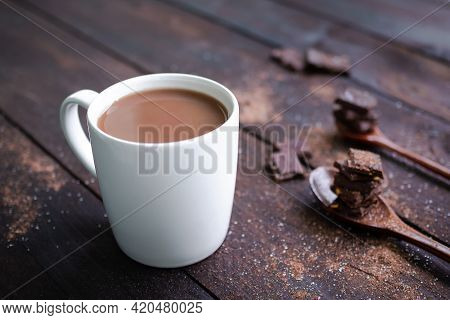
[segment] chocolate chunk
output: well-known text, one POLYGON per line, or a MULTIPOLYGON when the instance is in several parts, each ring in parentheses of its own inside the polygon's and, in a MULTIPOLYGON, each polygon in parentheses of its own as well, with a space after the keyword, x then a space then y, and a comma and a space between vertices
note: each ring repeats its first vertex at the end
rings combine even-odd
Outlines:
POLYGON ((309 68, 318 69, 330 73, 336 73, 347 72, 351 65, 349 57, 345 55, 335 55, 324 52, 314 48, 309 48, 306 52, 306 63, 309 68))
POLYGON ((348 206, 345 202, 340 199, 338 199, 335 203, 336 207, 338 207, 341 213, 342 212, 348 214, 349 216, 360 217, 365 215, 369 213, 372 213, 377 206, 378 202, 378 198, 373 198, 370 203, 365 204, 367 205, 362 205, 358 207, 353 206, 353 207, 348 206))
POLYGON ((350 130, 348 131, 359 133, 366 133, 371 132, 377 127, 377 118, 372 109, 377 105, 377 99, 367 92, 348 87, 335 101, 339 108, 333 111, 334 116, 339 129, 350 130))
POLYGON ((382 179, 383 175, 381 160, 380 156, 371 152, 355 149, 350 148, 349 153, 349 158, 345 165, 345 170, 354 173, 378 177, 382 179))
POLYGON ((336 124, 340 130, 346 130, 357 133, 362 133, 360 134, 372 132, 376 127, 376 123, 372 121, 365 121, 367 120, 359 121, 346 121, 338 120, 337 119, 336 124))
POLYGON ((348 87, 335 101, 338 107, 333 112, 338 129, 349 130, 347 131, 358 133, 365 133, 372 132, 377 126, 377 118, 373 110, 377 104, 377 99, 367 92, 348 87))
POLYGON ((346 109, 335 109, 333 112, 335 118, 341 121, 348 122, 366 121, 376 123, 377 117, 371 112, 369 112, 365 114, 360 114, 352 110, 346 109))
POLYGON ((365 182, 373 180, 374 177, 373 177, 369 175, 361 174, 353 172, 349 172, 348 170, 345 170, 341 173, 343 174, 351 181, 358 181, 365 182))
POLYGON ((365 91, 360 90, 353 88, 348 88, 334 101, 339 105, 346 109, 350 109, 358 113, 362 114, 366 114, 372 110, 377 104, 377 99, 369 93, 365 91))
POLYGON ((274 178, 278 181, 282 181, 290 179, 296 176, 304 176, 304 169, 297 156, 296 153, 290 152, 277 152, 272 154, 271 159, 269 166, 273 174, 274 178))
POLYGON ((381 179, 369 180, 351 180, 344 174, 339 174, 335 176, 334 185, 336 188, 345 189, 350 189, 361 192, 366 192, 370 190, 374 190, 382 186, 383 182, 381 179))
POLYGON ((338 170, 334 178, 333 189, 341 203, 347 207, 354 214, 365 214, 366 211, 363 208, 370 206, 377 201, 378 196, 386 185, 383 175, 381 161, 380 157, 376 154, 366 151, 354 149, 350 149, 348 155, 348 159, 343 161, 337 161, 333 164, 338 170))
POLYGON ((358 114, 352 110, 338 109, 333 111, 333 112, 337 125, 343 127, 343 129, 349 130, 353 132, 364 133, 370 132, 374 130, 377 125, 376 117, 370 112, 364 115, 358 114))
POLYGON ((278 63, 288 69, 292 71, 299 71, 303 70, 304 66, 304 58, 303 53, 293 48, 283 48, 281 49, 273 49, 271 53, 271 58, 278 63))
POLYGON ((342 200, 347 203, 348 206, 353 207, 364 206, 372 203, 374 198, 382 191, 380 186, 376 188, 371 190, 368 193, 351 189, 344 188, 340 188, 334 185, 334 191, 338 196, 342 200))
POLYGON ((353 208, 366 207, 373 203, 376 199, 375 195, 375 191, 373 194, 369 195, 365 195, 357 191, 345 190, 343 190, 338 196, 340 200, 342 200, 348 207, 353 208))

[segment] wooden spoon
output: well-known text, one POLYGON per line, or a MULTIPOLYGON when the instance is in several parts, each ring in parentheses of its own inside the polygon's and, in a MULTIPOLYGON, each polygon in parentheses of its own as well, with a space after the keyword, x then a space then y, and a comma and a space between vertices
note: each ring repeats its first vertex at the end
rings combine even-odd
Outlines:
POLYGON ((346 138, 352 140, 380 147, 383 147, 395 152, 409 159, 434 172, 446 178, 446 179, 450 179, 450 169, 449 169, 438 163, 424 157, 416 153, 410 151, 396 144, 386 137, 377 126, 372 132, 368 133, 354 133, 343 127, 338 125, 338 129, 341 135, 346 138))
POLYGON ((434 254, 450 263, 450 248, 430 238, 413 228, 404 223, 390 206, 388 205, 383 197, 379 196, 378 204, 364 216, 350 216, 338 208, 333 208, 332 203, 337 199, 337 195, 331 189, 336 171, 334 168, 324 167, 319 167, 312 171, 309 178, 310 185, 314 193, 321 202, 326 208, 328 213, 339 220, 350 223, 357 226, 383 232, 395 237, 400 238, 434 254))

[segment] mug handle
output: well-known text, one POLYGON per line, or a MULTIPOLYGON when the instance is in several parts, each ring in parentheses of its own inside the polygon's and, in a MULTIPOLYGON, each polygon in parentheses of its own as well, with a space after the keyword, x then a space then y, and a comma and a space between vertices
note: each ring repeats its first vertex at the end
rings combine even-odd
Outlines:
POLYGON ((71 149, 87 170, 95 177, 96 173, 94 161, 91 144, 82 127, 80 121, 78 114, 78 106, 85 108, 87 110, 92 102, 98 94, 97 92, 90 90, 80 90, 67 97, 62 103, 60 109, 60 123, 65 137, 71 149))

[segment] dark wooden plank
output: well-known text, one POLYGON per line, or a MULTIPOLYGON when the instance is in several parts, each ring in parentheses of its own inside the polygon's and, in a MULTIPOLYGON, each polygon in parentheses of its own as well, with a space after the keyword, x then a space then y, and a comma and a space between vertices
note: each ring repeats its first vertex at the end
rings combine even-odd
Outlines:
MULTIPOLYGON (((6 239, 5 235, 7 235, 10 224, 21 218, 14 210, 15 205, 0 198, 0 221, 1 225, 0 254, 1 259, 0 270, 2 276, 0 280, 0 297, 4 298, 28 279, 33 277, 40 272, 43 268, 34 258, 29 252, 27 245, 28 238, 20 236, 21 241, 25 243, 17 243, 6 239)), ((25 291, 8 296, 9 299, 58 299, 68 294, 62 289, 48 274, 44 274, 31 283, 25 291)), ((4 185, 1 193, 4 194, 4 185)), ((0 173, 0 177, 2 177, 3 173, 0 173)))
MULTIPOLYGON (((312 90, 317 88, 330 78, 323 75, 299 75, 287 73, 267 59, 270 51, 269 47, 253 42, 228 30, 204 20, 157 2, 147 2, 135 1, 131 3, 118 1, 111 4, 103 0, 91 1, 90 5, 68 4, 62 8, 59 2, 48 0, 40 2, 41 6, 62 19, 72 27, 87 35, 93 36, 99 42, 117 52, 132 58, 135 62, 147 69, 157 71, 176 71, 200 74, 223 82, 235 91, 242 105, 241 119, 244 124, 259 123, 267 121, 278 112, 284 109, 312 90), (111 29, 110 22, 120 17, 134 22, 118 28, 111 29), (91 4, 103 12, 102 19, 93 18, 91 14, 91 4)), ((407 107, 378 95, 380 102, 381 126, 388 136, 397 142, 446 165, 450 163, 447 138, 449 134, 450 126, 446 123, 425 114, 421 115, 407 107)), ((402 183, 409 184, 404 180, 400 179, 393 184, 393 190, 398 194, 407 193, 406 199, 414 199, 407 214, 404 209, 398 212, 415 225, 446 242, 450 242, 449 224, 443 212, 448 211, 448 204, 444 200, 449 191, 442 184, 432 188, 426 187, 434 182, 420 173, 413 188, 402 190, 402 183), (420 198, 415 197, 415 188, 428 191, 420 198), (431 207, 422 200, 429 199, 437 202, 431 207)), ((332 101, 336 94, 346 86, 357 85, 349 79, 339 78, 328 86, 318 91, 311 97, 301 102, 278 119, 279 123, 295 125, 299 127, 306 124, 324 128, 327 135, 332 135, 334 128, 331 112, 332 101)), ((384 152, 386 162, 390 162, 393 169, 392 175, 406 176, 411 173, 401 160, 393 160, 389 153, 384 152)), ((322 156, 323 148, 319 146, 315 148, 318 158, 322 156)))
MULTIPOLYGON (((355 63, 381 45, 383 41, 369 36, 355 28, 349 28, 334 24, 324 19, 266 0, 235 1, 231 6, 228 1, 220 0, 201 0, 193 2, 181 0, 169 0, 178 5, 191 11, 220 21, 224 24, 246 35, 274 46, 287 46, 302 49, 311 46, 317 46, 327 51, 349 55, 355 63), (253 15, 247 15, 250 10, 253 15), (268 17, 267 12, 271 13, 268 17)), ((371 56, 353 68, 350 77, 363 84, 393 97, 394 102, 397 99, 450 121, 450 109, 448 105, 450 94, 448 88, 450 84, 450 65, 444 64, 411 52, 392 43, 371 56)))
MULTIPOLYGON (((447 1, 399 0, 365 0, 361 1, 351 0, 338 1, 328 0, 311 1, 299 0, 279 0, 277 1, 290 3, 304 9, 308 9, 309 13, 316 13, 354 28, 376 35, 385 40, 397 35, 409 26, 415 23, 447 1)), ((405 33, 395 41, 423 52, 434 57, 450 61, 450 36, 447 31, 450 27, 450 9, 448 5, 420 23, 411 30, 405 33)))
MULTIPOLYGON (((28 281, 95 236, 109 226, 101 201, 63 170, 60 166, 13 127, 0 116, 0 130, 2 138, 0 148, 0 175, 2 183, 0 189, 0 198, 1 220, 10 226, 1 228, 0 250, 3 274, 1 290, 2 297, 28 281)), ((10 296, 17 299, 26 298, 65 299, 69 298, 88 299, 100 298, 105 299, 189 299, 193 298, 210 299, 211 297, 181 270, 166 270, 150 268, 135 262, 124 255, 116 244, 111 231, 106 233, 85 246, 10 296)))

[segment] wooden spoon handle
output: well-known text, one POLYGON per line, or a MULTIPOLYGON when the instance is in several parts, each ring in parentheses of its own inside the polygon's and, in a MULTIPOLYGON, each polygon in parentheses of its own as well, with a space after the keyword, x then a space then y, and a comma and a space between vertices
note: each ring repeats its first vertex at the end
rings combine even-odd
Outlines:
POLYGON ((450 248, 430 238, 413 228, 404 223, 404 222, 400 220, 395 225, 388 229, 393 235, 403 239, 411 243, 416 245, 421 248, 443 259, 447 262, 450 262, 450 248))
POLYGON ((396 144, 384 136, 377 136, 377 139, 373 141, 375 143, 380 146, 384 147, 393 151, 411 160, 432 171, 446 178, 446 179, 450 179, 450 169, 449 169, 438 163, 406 149, 396 144))

